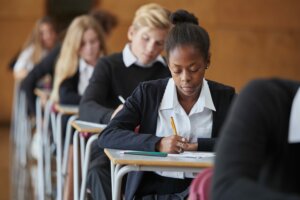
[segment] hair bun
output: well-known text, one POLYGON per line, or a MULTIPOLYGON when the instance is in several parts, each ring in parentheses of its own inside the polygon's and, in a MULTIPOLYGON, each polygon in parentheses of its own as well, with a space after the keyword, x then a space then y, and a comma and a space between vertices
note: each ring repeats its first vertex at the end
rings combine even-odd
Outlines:
POLYGON ((197 25, 199 25, 197 17, 196 18, 193 14, 181 9, 182 10, 178 10, 171 14, 170 19, 170 20, 172 24, 177 25, 183 23, 191 23, 197 25))

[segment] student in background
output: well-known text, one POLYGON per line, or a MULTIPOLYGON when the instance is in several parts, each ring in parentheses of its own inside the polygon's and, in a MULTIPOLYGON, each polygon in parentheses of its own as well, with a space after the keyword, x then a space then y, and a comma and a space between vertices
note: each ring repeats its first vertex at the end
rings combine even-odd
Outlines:
MULTIPOLYGON (((77 17, 73 20, 68 29, 64 40, 62 46, 55 68, 54 84, 50 99, 54 102, 58 102, 62 104, 69 104, 78 105, 81 97, 88 84, 89 79, 93 73, 96 63, 100 56, 106 55, 106 48, 104 36, 104 33, 98 22, 92 17, 87 15, 84 15, 77 17)), ((73 182, 72 175, 72 160, 73 156, 72 145, 69 150, 69 155, 68 168, 69 174, 66 179, 64 199, 73 199, 72 182, 73 182)), ((62 133, 65 133, 65 129, 69 116, 63 116, 62 133)))
POLYGON ((134 19, 131 26, 129 27, 128 34, 129 43, 124 47, 123 51, 100 59, 80 104, 80 118, 87 121, 107 124, 114 114, 121 108, 118 96, 120 95, 126 98, 130 95, 136 86, 142 81, 152 80, 169 76, 169 71, 164 60, 160 54, 162 52, 165 39, 170 27, 169 17, 169 11, 156 4, 148 4, 141 7, 136 11, 134 19))
MULTIPOLYGON (((171 15, 171 20, 174 25, 166 39, 165 50, 167 55, 167 59, 172 78, 168 78, 141 83, 135 90, 125 103, 123 108, 111 121, 106 128, 100 135, 98 141, 100 148, 106 148, 123 149, 147 151, 155 151, 171 153, 180 153, 184 151, 213 151, 214 145, 219 134, 220 128, 225 118, 235 93, 234 88, 213 81, 205 80, 205 73, 210 64, 210 41, 209 36, 205 29, 198 25, 198 21, 196 17, 184 10, 179 10, 171 15), (174 118, 178 134, 174 136, 170 122, 170 117, 174 118), (135 126, 140 126, 138 135, 134 132, 135 126)), ((188 187, 192 180, 192 174, 176 172, 130 172, 127 177, 125 196, 126 199, 141 199, 145 197, 152 199, 183 199, 187 197, 188 193, 188 187)))
MULTIPOLYGON (((133 91, 140 82, 162 78, 169 77, 170 73, 164 59, 160 54, 162 52, 166 36, 171 26, 169 19, 169 11, 157 4, 152 3, 141 6, 136 12, 132 24, 128 30, 128 35, 129 43, 125 45, 123 51, 100 59, 96 67, 93 75, 80 103, 80 119, 92 122, 107 124, 113 116, 120 110, 122 102, 118 99, 119 95, 126 99, 133 91)), ((92 160, 88 176, 88 187, 92 192, 93 199, 111 199, 110 170, 109 161, 102 150, 101 152, 95 142, 92 151, 92 160)))
POLYGON ((20 80, 26 77, 28 73, 32 70, 34 66, 38 63, 52 50, 56 43, 57 39, 57 35, 54 24, 53 20, 49 17, 45 16, 37 22, 29 38, 25 44, 23 49, 18 57, 14 66, 14 75, 15 79, 20 80))
POLYGON ((89 11, 89 15, 96 19, 101 26, 104 31, 105 37, 106 39, 110 37, 112 33, 112 31, 118 24, 118 20, 116 16, 111 13, 107 11, 102 9, 97 9, 99 10, 94 10, 90 12, 89 11))
MULTIPOLYGON (((36 97, 34 93, 34 90, 37 86, 37 82, 43 77, 49 73, 52 77, 54 73, 54 67, 61 49, 61 44, 58 44, 42 61, 37 64, 34 68, 23 81, 21 85, 21 88, 26 94, 28 105, 28 107, 30 115, 35 115, 35 99, 36 97)), ((104 31, 106 36, 110 34, 112 29, 117 25, 117 19, 114 15, 109 12, 99 9, 101 10, 91 12, 89 16, 95 17, 95 18, 104 31)))
POLYGON ((71 104, 78 105, 82 95, 88 84, 89 79, 94 71, 94 68, 100 56, 106 55, 106 48, 104 36, 104 32, 95 19, 87 15, 83 15, 75 18, 68 29, 55 67, 54 83, 51 98, 52 102, 58 102, 62 104, 71 104))
POLYGON ((277 79, 254 80, 246 86, 241 92, 234 104, 223 127, 221 137, 217 146, 215 167, 213 179, 212 199, 217 200, 300 200, 300 164, 299 160, 300 148, 300 128, 299 124, 300 114, 300 82, 277 79))

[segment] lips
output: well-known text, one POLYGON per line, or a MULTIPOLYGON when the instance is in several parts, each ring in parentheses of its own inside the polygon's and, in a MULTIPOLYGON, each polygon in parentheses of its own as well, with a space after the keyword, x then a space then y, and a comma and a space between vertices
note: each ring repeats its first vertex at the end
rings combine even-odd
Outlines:
POLYGON ((190 86, 183 86, 181 87, 184 92, 193 92, 194 91, 194 87, 190 86))
POLYGON ((148 59, 151 59, 152 57, 152 55, 150 55, 144 54, 144 57, 148 59))

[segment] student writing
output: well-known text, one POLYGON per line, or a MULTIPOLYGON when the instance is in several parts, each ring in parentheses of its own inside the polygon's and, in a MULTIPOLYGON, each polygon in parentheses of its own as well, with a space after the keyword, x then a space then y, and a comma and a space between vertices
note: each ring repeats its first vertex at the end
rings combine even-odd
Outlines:
MULTIPOLYGON (((98 62, 89 84, 81 100, 79 110, 80 118, 87 121, 106 124, 122 109, 123 105, 117 97, 120 95, 127 99, 140 82, 144 81, 153 80, 161 78, 170 77, 170 73, 168 68, 164 59, 160 54, 163 50, 165 39, 171 25, 169 19, 169 11, 157 4, 151 3, 141 6, 136 12, 133 21, 128 30, 127 36, 129 41, 125 46, 122 52, 117 53, 101 58, 98 62)), ((111 188, 110 163, 103 151, 96 144, 92 149, 91 167, 88 173, 88 187, 92 192, 92 199, 111 199, 111 188)))
MULTIPOLYGON (((98 142, 101 148, 110 148, 149 151, 156 151, 170 153, 179 153, 186 150, 193 151, 212 151, 221 126, 235 94, 234 88, 212 81, 206 80, 204 77, 210 63, 210 41, 209 36, 205 29, 198 25, 198 21, 195 16, 182 9, 172 14, 171 19, 174 25, 167 37, 165 47, 169 68, 171 72, 172 78, 169 78, 145 82, 139 85, 125 103, 123 108, 112 120, 99 137, 98 142), (172 115, 179 135, 174 135, 169 122, 172 115), (139 133, 135 134, 134 130, 137 125, 140 125, 139 133)), ((186 173, 152 172, 133 172, 128 174, 126 183, 125 196, 126 199, 140 199, 150 195, 152 199, 159 198, 167 198, 172 199, 178 197, 185 198, 187 195, 187 189, 191 181, 191 174, 186 173)))

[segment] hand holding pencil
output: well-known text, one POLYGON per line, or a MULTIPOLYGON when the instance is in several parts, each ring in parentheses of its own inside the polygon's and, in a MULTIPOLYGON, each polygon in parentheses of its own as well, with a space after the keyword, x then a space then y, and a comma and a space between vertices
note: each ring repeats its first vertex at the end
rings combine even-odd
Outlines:
MULTIPOLYGON (((181 140, 176 143, 176 146, 179 147, 179 151, 177 152, 182 153, 184 151, 184 147, 187 145, 185 145, 186 143, 186 139, 182 137, 181 136, 181 140)), ((171 115, 170 119, 173 132, 174 135, 177 136, 178 136, 178 134, 174 120, 174 119, 171 115)))
POLYGON ((173 132, 174 133, 170 136, 162 138, 158 144, 157 142, 157 146, 156 149, 162 152, 173 153, 182 153, 187 147, 187 140, 179 135, 177 131, 175 123, 173 117, 170 118, 171 125, 173 132))

